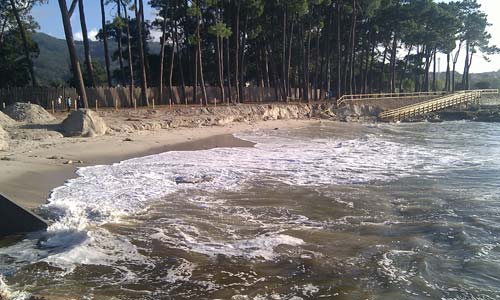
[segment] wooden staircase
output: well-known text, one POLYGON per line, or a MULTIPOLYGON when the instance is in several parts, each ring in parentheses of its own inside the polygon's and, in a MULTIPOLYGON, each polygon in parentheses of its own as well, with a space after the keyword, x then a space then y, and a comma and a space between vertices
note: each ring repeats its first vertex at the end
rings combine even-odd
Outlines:
POLYGON ((500 90, 474 90, 470 91, 462 91, 446 95, 430 100, 411 105, 405 106, 395 109, 385 111, 379 114, 379 119, 390 122, 391 121, 396 122, 405 120, 414 117, 426 115, 426 114, 465 103, 470 104, 476 103, 479 104, 482 94, 498 94, 500 90))

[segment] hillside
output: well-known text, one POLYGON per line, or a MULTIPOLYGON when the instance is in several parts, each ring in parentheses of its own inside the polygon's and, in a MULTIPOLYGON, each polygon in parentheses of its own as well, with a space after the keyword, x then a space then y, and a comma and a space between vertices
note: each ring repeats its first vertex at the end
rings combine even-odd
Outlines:
MULTIPOLYGON (((66 82, 70 76, 70 62, 66 42, 65 40, 53 37, 44 33, 33 33, 33 38, 38 44, 40 51, 40 55, 35 61, 35 71, 41 85, 49 85, 53 83, 58 83, 66 82)), ((90 42, 91 54, 93 59, 99 62, 101 65, 105 66, 103 42, 90 42)), ((77 52, 80 58, 80 61, 83 62, 84 52, 83 42, 75 42, 77 52)), ((154 42, 149 44, 151 53, 159 52, 159 44, 154 42)), ((113 41, 109 41, 110 53, 113 53, 117 48, 117 44, 113 41)), ((118 62, 112 62, 112 68, 118 68, 118 62)))

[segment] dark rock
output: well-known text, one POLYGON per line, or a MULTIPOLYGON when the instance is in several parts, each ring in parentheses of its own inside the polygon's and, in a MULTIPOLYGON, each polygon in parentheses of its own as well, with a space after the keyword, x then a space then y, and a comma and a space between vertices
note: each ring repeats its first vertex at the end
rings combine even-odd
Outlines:
POLYGON ((47 223, 39 217, 25 209, 16 204, 0 194, 0 236, 5 236, 14 234, 32 232, 34 231, 45 230, 47 229, 47 223))
POLYGON ((177 184, 197 184, 202 183, 209 182, 213 181, 213 178, 204 175, 204 176, 199 177, 193 176, 180 176, 175 178, 176 185, 177 184))

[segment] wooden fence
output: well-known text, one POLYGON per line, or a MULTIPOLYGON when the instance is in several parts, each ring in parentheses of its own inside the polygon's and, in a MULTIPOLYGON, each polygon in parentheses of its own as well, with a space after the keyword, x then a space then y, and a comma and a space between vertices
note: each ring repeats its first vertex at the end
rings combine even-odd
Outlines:
MULTIPOLYGON (((52 108, 52 102, 53 100, 57 108, 65 108, 65 98, 70 97, 73 101, 79 97, 75 88, 35 87, 20 87, 18 88, 12 88, 0 89, 0 103, 7 105, 17 102, 28 102, 37 104, 47 108, 52 108), (56 103, 60 96, 63 100, 61 104, 56 103)), ((98 103, 99 107, 133 107, 134 102, 130 98, 128 87, 100 87, 96 88, 86 88, 86 92, 90 107, 95 107, 96 100, 98 103)), ((243 91, 243 102, 271 102, 277 100, 276 93, 276 89, 272 88, 250 87, 245 87, 243 91)), ((173 87, 172 92, 172 100, 174 104, 187 104, 200 103, 202 98, 202 90, 198 86, 196 94, 196 101, 193 100, 194 87, 186 87, 184 93, 181 87, 173 87)), ((155 99, 155 105, 165 105, 170 103, 170 91, 169 87, 164 87, 164 95, 163 99, 159 99, 159 87, 148 88, 148 97, 150 100, 155 99)), ((221 103, 221 95, 220 88, 216 87, 206 87, 207 97, 209 103, 221 103)), ((144 106, 144 103, 140 103, 140 88, 135 88, 133 93, 138 106, 144 106)), ((291 88, 291 99, 299 99, 299 89, 291 88)), ((231 87, 231 94, 234 100, 236 93, 236 89, 231 87)), ((226 87, 225 91, 226 99, 229 95, 229 91, 226 87)))

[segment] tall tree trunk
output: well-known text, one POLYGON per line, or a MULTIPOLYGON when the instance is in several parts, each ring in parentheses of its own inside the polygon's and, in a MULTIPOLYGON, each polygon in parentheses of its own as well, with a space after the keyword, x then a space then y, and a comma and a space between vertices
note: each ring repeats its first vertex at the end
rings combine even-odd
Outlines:
POLYGON ((308 49, 310 49, 310 33, 305 31, 303 27, 302 30, 302 43, 301 43, 303 58, 303 77, 302 75, 303 82, 302 80, 303 88, 303 97, 306 102, 309 102, 309 83, 308 79, 309 67, 308 53, 308 49))
POLYGON ((78 0, 72 0, 72 2, 68 11, 69 17, 71 18, 78 3, 78 0))
POLYGON ((330 43, 331 37, 330 35, 333 28, 333 2, 334 4, 333 0, 329 8, 328 21, 328 25, 326 33, 326 69, 325 67, 326 75, 326 81, 324 82, 327 98, 327 100, 330 96, 331 88, 331 54, 330 43))
POLYGON ((372 46, 370 62, 369 70, 367 76, 367 81, 368 91, 370 95, 373 91, 373 71, 376 53, 375 54, 376 43, 373 43, 372 46))
POLYGON ((391 70, 390 83, 390 91, 391 93, 395 93, 395 89, 396 89, 395 85, 396 79, 396 66, 397 56, 396 58, 397 52, 397 44, 398 34, 395 32, 394 34, 391 52, 391 61, 390 66, 391 70))
POLYGON ((175 43, 178 55, 178 65, 180 73, 181 81, 181 86, 182 98, 183 98, 186 105, 187 105, 186 89, 185 84, 184 72, 182 54, 182 50, 180 49, 178 35, 177 26, 175 26, 174 29, 174 33, 175 43))
POLYGON ((239 96, 240 101, 243 102, 245 101, 245 87, 244 89, 245 81, 246 70, 245 57, 245 50, 247 38, 248 18, 248 12, 245 17, 244 32, 245 33, 242 38, 240 48, 240 58, 241 56, 239 75, 239 86, 240 84, 239 91, 240 95, 239 96))
POLYGON ((269 63, 269 52, 266 44, 265 49, 265 66, 266 84, 267 88, 270 88, 271 86, 270 80, 269 63))
POLYGON ((227 80, 228 96, 228 104, 233 101, 232 97, 231 84, 231 75, 230 56, 230 44, 229 46, 230 41, 228 37, 226 40, 226 67, 227 73, 226 71, 227 76, 227 80))
POLYGON ((239 74, 239 61, 240 49, 239 51, 240 45, 240 18, 241 0, 236 0, 237 4, 236 13, 236 23, 235 44, 235 74, 236 96, 236 102, 240 104, 240 94, 239 87, 240 89, 239 74))
POLYGON ((313 82, 313 88, 314 100, 317 101, 319 100, 318 90, 319 88, 318 84, 320 67, 321 46, 320 41, 320 33, 318 29, 317 33, 316 46, 316 53, 315 70, 313 82))
POLYGON ((426 47, 425 52, 425 58, 424 77, 424 91, 427 92, 429 91, 430 84, 429 77, 430 68, 432 57, 431 49, 430 51, 428 48, 429 47, 426 47))
POLYGON ((470 51, 470 57, 467 68, 466 81, 466 89, 469 90, 470 90, 470 67, 471 67, 474 55, 473 56, 473 51, 470 51))
MULTIPOLYGON (((27 61, 31 79, 32 85, 32 86, 36 87, 37 86, 37 82, 34 69, 33 61, 30 55, 29 47, 26 30, 23 24, 16 6, 16 4, 15 0, 10 0, 10 2, 13 14, 16 20, 21 37, 23 45, 24 54, 27 61)), ((67 9, 65 10, 66 14, 67 14, 67 9)))
POLYGON ((352 29, 351 33, 352 35, 351 39, 350 52, 349 72, 350 76, 349 84, 350 88, 350 94, 354 94, 353 85, 355 75, 354 72, 355 55, 356 49, 356 27, 357 15, 356 0, 353 0, 353 12, 352 29))
POLYGON ((75 77, 77 85, 77 91, 83 102, 85 108, 88 108, 88 103, 85 88, 78 58, 76 51, 73 37, 73 33, 66 3, 66 0, 58 0, 59 5, 61 13, 64 30, 72 67, 74 77, 75 77))
MULTIPOLYGON (((166 35, 166 26, 167 20, 166 13, 163 14, 162 31, 162 35, 160 43, 160 68, 158 84, 159 86, 159 96, 158 103, 163 103, 164 97, 164 72, 165 48, 167 36, 166 35)), ((167 9, 163 8, 164 12, 167 9)))
POLYGON ((434 49, 433 60, 433 70, 432 89, 435 93, 437 89, 436 82, 436 63, 437 53, 437 49, 434 49))
MULTIPOLYGON (((121 78, 120 82, 124 87, 126 85, 124 64, 123 63, 123 52, 122 47, 123 49, 122 40, 122 34, 123 36, 122 28, 119 28, 117 33, 118 43, 118 49, 119 57, 118 55, 120 70, 120 74, 121 78)), ((121 11, 121 0, 117 0, 117 15, 120 21, 122 20, 121 11)))
MULTIPOLYGON (((141 96, 142 104, 149 106, 149 100, 147 94, 147 81, 146 74, 145 57, 143 41, 143 31, 142 20, 140 12, 138 9, 137 0, 134 0, 134 7, 137 25, 138 36, 139 44, 139 51, 141 70, 140 74, 141 76, 141 96)), ((140 3, 143 0, 139 0, 140 3)))
POLYGON ((85 59, 85 64, 90 85, 95 88, 96 84, 94 76, 91 56, 89 43, 88 32, 87 30, 85 14, 83 0, 78 0, 79 10, 80 21, 81 25, 83 40, 85 59))
POLYGON ((458 49, 453 58, 453 67, 451 77, 451 91, 454 92, 455 92, 456 86, 455 77, 456 69, 456 65, 458 61, 459 56, 462 48, 463 41, 461 40, 459 43, 458 49))
POLYGON ((100 0, 101 8, 101 14, 102 28, 103 34, 104 50, 106 69, 108 87, 112 87, 112 79, 110 67, 110 62, 108 45, 108 41, 106 25, 105 11, 104 0, 100 0))
POLYGON ((142 40, 142 45, 144 56, 145 64, 146 78, 146 82, 149 82, 151 76, 150 69, 148 54, 147 47, 146 34, 145 36, 146 30, 146 25, 144 15, 144 9, 143 0, 139 0, 139 12, 141 20, 142 35, 143 41, 142 40))
MULTIPOLYGON (((173 84, 173 75, 175 60, 175 53, 176 55, 175 46, 175 41, 173 38, 174 35, 173 28, 171 28, 170 35, 172 38, 171 61, 170 59, 169 81, 169 92, 170 96, 169 99, 169 104, 172 105, 172 103, 175 103, 174 93, 173 84)), ((177 23, 173 22, 173 27, 175 27, 177 23)), ((172 12, 171 19, 173 19, 173 14, 172 12)))
POLYGON ((385 90, 384 78, 386 69, 386 63, 385 63, 387 58, 388 46, 384 44, 384 52, 381 67, 381 74, 379 80, 379 92, 384 92, 385 90))
POLYGON ((466 53, 465 58, 464 69, 462 77, 462 87, 465 91, 466 90, 468 89, 467 84, 467 78, 469 63, 470 45, 469 41, 467 39, 466 44, 466 53))
POLYGON ((294 22, 292 22, 290 32, 289 44, 288 51, 288 58, 286 72, 286 79, 287 95, 290 96, 291 96, 291 92, 290 75, 292 55, 293 38, 294 32, 294 22))
POLYGON ((342 61, 341 48, 342 50, 341 27, 341 6, 342 0, 337 0, 337 5, 336 3, 337 9, 337 84, 336 91, 337 89, 336 96, 338 100, 342 95, 341 75, 342 75, 341 71, 342 61))
POLYGON ((353 43, 353 39, 354 33, 353 35, 355 20, 355 13, 354 11, 352 12, 351 21, 349 27, 349 36, 347 46, 345 52, 345 58, 343 68, 343 92, 352 94, 352 91, 350 91, 351 85, 349 82, 350 77, 349 74, 351 63, 351 54, 353 50, 352 47, 353 43))
MULTIPOLYGON (((207 106, 208 104, 208 100, 206 90, 205 82, 204 78, 203 65, 202 51, 201 44, 200 25, 198 25, 197 28, 197 39, 199 67, 200 79, 203 101, 207 106)), ((200 24, 201 20, 198 20, 198 24, 200 24)))
POLYGON ((413 45, 409 44, 411 45, 408 48, 408 52, 405 58, 403 69, 399 77, 400 77, 399 82, 399 90, 402 91, 403 89, 403 83, 407 70, 411 53, 411 52, 413 49, 413 45))
POLYGON ((223 59, 223 52, 222 54, 223 46, 223 38, 218 36, 216 38, 216 52, 218 69, 219 81, 219 86, 222 99, 221 98, 222 103, 225 103, 225 96, 223 72, 223 65, 222 67, 223 59))
POLYGON ((450 87, 450 64, 451 54, 449 53, 447 53, 447 67, 446 74, 445 87, 445 91, 448 92, 451 90, 450 87))
POLYGON ((122 4, 124 7, 124 13, 126 21, 126 25, 127 53, 128 62, 129 76, 129 98, 130 104, 129 102, 130 107, 134 106, 135 101, 134 96, 134 75, 132 59, 131 39, 130 28, 130 20, 128 16, 126 5, 125 6, 123 2, 122 4))
POLYGON ((260 89, 259 102, 260 102, 264 101, 265 97, 264 90, 264 77, 262 69, 263 65, 263 52, 261 48, 258 52, 259 57, 258 59, 257 68, 257 72, 259 76, 259 85, 260 89))
POLYGON ((287 39, 286 35, 287 31, 287 10, 285 6, 283 13, 283 18, 282 49, 282 90, 283 88, 282 97, 282 101, 288 101, 288 100, 287 93, 288 95, 286 84, 286 51, 287 39))
POLYGON ((7 22, 7 18, 3 18, 5 19, 3 20, 0 32, 0 51, 3 47, 4 35, 6 27, 7 22))
MULTIPOLYGON (((195 62, 194 69, 194 75, 193 94, 193 104, 196 104, 198 100, 197 92, 198 86, 198 77, 199 77, 198 73, 199 65, 198 52, 198 48, 196 45, 196 47, 194 50, 195 58, 194 56, 195 62)), ((202 104, 203 104, 203 100, 199 103, 202 104)))

